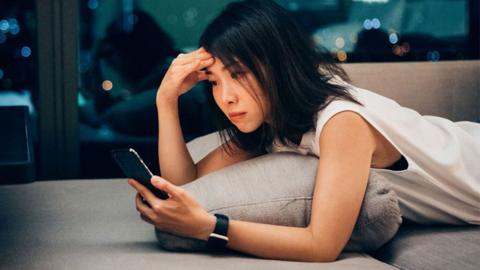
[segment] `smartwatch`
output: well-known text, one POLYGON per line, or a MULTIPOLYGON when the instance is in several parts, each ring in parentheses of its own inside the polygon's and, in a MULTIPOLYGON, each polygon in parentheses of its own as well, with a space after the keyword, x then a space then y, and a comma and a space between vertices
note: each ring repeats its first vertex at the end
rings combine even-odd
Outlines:
POLYGON ((225 248, 229 240, 227 236, 228 230, 229 220, 228 216, 222 214, 216 213, 214 214, 216 217, 216 222, 214 230, 210 235, 206 244, 210 247, 217 249, 225 248))

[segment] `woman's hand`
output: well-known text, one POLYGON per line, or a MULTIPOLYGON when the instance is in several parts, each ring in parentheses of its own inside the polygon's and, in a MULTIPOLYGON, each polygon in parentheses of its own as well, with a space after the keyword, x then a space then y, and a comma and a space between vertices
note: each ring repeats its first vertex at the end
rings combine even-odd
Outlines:
POLYGON ((160 230, 182 236, 204 240, 208 239, 209 235, 214 229, 216 220, 215 216, 205 211, 187 191, 177 186, 158 176, 153 176, 151 180, 152 185, 168 193, 171 197, 165 201, 158 198, 145 187, 134 179, 129 179, 128 183, 138 191, 135 200, 136 208, 143 220, 151 224, 160 230))
POLYGON ((198 82, 207 79, 207 75, 201 70, 213 64, 215 60, 213 56, 202 47, 194 51, 186 54, 181 53, 173 60, 162 81, 157 93, 157 105, 160 98, 175 99, 188 91, 198 82))

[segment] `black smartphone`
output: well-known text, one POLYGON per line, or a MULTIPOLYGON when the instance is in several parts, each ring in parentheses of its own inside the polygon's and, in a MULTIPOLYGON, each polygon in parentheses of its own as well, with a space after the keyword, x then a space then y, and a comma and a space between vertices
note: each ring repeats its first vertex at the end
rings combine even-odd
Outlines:
POLYGON ((117 163, 120 167, 123 172, 128 178, 132 178, 138 181, 147 188, 157 197, 164 200, 169 198, 169 195, 164 191, 158 189, 152 185, 150 180, 153 175, 135 150, 131 148, 126 149, 116 149, 111 151, 114 158, 117 163))

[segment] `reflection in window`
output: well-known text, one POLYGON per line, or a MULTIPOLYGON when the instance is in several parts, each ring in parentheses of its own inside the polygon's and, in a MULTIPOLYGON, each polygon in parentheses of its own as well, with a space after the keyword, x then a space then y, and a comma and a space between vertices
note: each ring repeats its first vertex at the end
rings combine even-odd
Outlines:
POLYGON ((301 1, 279 0, 278 2, 293 12, 311 34, 316 44, 324 47, 340 62, 414 61, 432 61, 462 59, 469 58, 468 45, 468 0, 355 0, 301 1))
MULTIPOLYGON (((36 25, 34 1, 2 1, 0 12, 0 106, 25 105, 29 107, 31 118, 36 117, 36 99, 37 95, 36 64, 36 25)), ((35 133, 36 121, 32 121, 32 128, 35 133)))
MULTIPOLYGON (((161 18, 149 8, 142 8, 141 2, 125 1, 120 2, 92 1, 85 3, 81 3, 81 29, 80 64, 79 68, 81 81, 79 89, 79 105, 82 173, 84 177, 115 176, 115 172, 119 173, 110 156, 110 148, 133 147, 142 155, 153 171, 157 172, 156 147, 158 128, 156 105, 156 95, 157 89, 172 60, 180 53, 195 48, 179 47, 176 40, 164 27, 174 23, 171 16, 161 18), (94 162, 90 159, 92 155, 96 157, 94 162), (115 14, 106 18, 105 14, 115 14)), ((206 92, 203 84, 199 84, 179 98, 179 115, 183 133, 186 141, 213 131, 206 110, 206 92)), ((192 27, 197 23, 196 10, 191 8, 182 12, 184 27, 192 27)), ((163 4, 157 1, 155 9, 160 9, 163 4)), ((150 4, 145 0, 145 5, 150 4)))
MULTIPOLYGON (((196 49, 200 35, 207 24, 230 0, 209 1, 181 0, 150 1, 146 0, 89 0, 79 1, 80 15, 80 43, 79 62, 80 82, 78 95, 80 123, 81 155, 81 167, 82 177, 112 177, 121 175, 109 154, 109 149, 121 147, 134 147, 144 158, 154 172, 158 172, 156 152, 157 120, 155 101, 156 91, 171 61, 179 53, 196 49)), ((471 58, 468 49, 468 0, 276 0, 293 14, 305 28, 317 45, 324 48, 339 62, 416 61, 435 61, 471 58)), ((208 117, 204 85, 200 84, 179 99, 179 113, 183 134, 186 141, 212 131, 208 117)))

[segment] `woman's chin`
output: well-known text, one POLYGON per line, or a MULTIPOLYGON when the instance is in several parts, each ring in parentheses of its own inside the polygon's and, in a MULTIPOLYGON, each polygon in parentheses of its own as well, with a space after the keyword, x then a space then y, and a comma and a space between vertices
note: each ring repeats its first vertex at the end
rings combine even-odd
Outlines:
POLYGON ((257 131, 258 126, 251 125, 239 124, 234 125, 238 128, 238 130, 242 132, 243 133, 251 133, 255 131, 256 129, 257 131))

